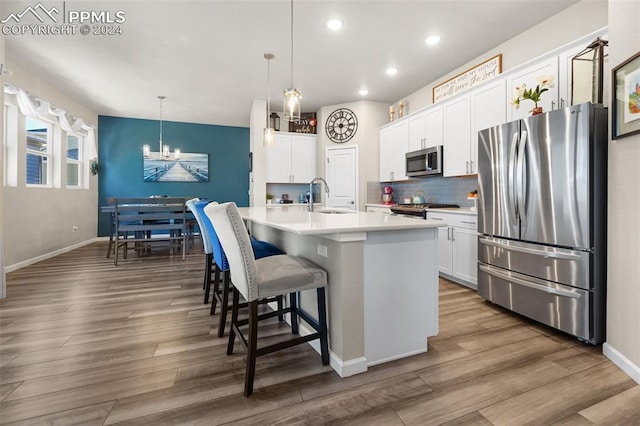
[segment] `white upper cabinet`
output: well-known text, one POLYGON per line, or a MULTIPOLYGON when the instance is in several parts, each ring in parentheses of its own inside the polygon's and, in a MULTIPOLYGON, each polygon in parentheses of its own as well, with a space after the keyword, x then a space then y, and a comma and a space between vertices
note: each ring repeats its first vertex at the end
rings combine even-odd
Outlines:
POLYGON ((441 105, 431 107, 425 111, 425 123, 426 127, 425 134, 425 144, 424 148, 426 148, 443 145, 444 141, 443 130, 443 110, 441 105))
POLYGON ((266 181, 269 183, 308 183, 316 176, 316 136, 285 133, 276 133, 273 146, 265 149, 266 165, 266 181))
POLYGON ((436 146, 443 144, 443 112, 441 105, 433 106, 425 110, 408 117, 408 122, 409 144, 408 148, 409 152, 436 146))
POLYGON ((425 147, 426 127, 425 112, 420 112, 408 118, 408 152, 424 149, 425 147))
POLYGON ((379 135, 380 158, 379 179, 384 182, 393 181, 404 180, 408 179, 405 170, 406 154, 409 149, 409 123, 408 119, 404 119, 380 130, 379 135))
POLYGON ((444 131, 443 176, 457 176, 471 174, 470 168, 471 156, 471 118, 470 93, 457 96, 443 104, 444 120, 444 131))
POLYGON ((392 172, 393 164, 392 166, 393 152, 393 127, 387 127, 380 130, 379 135, 379 181, 391 181, 392 172))
MULTIPOLYGON (((536 62, 525 68, 509 74, 507 78, 507 100, 510 100, 516 87, 526 84, 526 88, 535 88, 538 83, 537 77, 545 75, 550 75, 554 77, 556 84, 546 92, 541 95, 541 99, 537 106, 542 107, 544 111, 550 111, 558 107, 558 56, 553 56, 536 62)), ((507 114, 508 114, 507 121, 512 121, 528 117, 535 105, 531 100, 526 99, 521 101, 519 109, 509 106, 507 114)))
POLYGON ((470 153, 470 163, 469 168, 471 173, 477 173, 477 161, 478 131, 501 124, 506 121, 507 108, 506 85, 504 78, 498 78, 485 85, 476 89, 471 91, 471 115, 472 127, 470 153))

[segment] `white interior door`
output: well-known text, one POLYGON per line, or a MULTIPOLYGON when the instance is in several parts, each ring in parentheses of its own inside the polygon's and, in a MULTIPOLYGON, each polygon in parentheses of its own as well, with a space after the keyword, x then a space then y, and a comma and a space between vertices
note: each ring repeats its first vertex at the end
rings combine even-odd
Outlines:
POLYGON ((327 148, 326 161, 327 161, 326 174, 326 179, 330 189, 327 201, 327 206, 332 207, 356 210, 358 203, 358 196, 357 192, 358 184, 358 154, 356 145, 338 148, 327 148))

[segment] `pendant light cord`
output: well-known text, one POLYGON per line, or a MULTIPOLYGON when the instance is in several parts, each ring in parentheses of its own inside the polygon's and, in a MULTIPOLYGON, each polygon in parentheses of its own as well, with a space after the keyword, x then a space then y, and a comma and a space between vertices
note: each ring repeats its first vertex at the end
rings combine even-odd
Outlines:
POLYGON ((267 108, 266 127, 270 129, 270 121, 269 123, 270 117, 270 60, 271 59, 267 58, 267 74, 268 78, 267 91, 267 108))
POLYGON ((293 12, 293 0, 291 0, 291 11, 290 15, 291 21, 291 86, 289 87, 293 88, 294 87, 293 82, 293 74, 294 52, 293 27, 294 23, 293 12))

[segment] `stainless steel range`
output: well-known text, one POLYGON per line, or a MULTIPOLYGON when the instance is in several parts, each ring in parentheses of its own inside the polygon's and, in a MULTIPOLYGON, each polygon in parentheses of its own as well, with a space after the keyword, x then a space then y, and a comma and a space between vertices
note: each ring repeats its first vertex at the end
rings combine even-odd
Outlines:
POLYGON ((426 203, 422 204, 400 204, 391 207, 392 214, 410 216, 426 219, 426 213, 428 209, 443 208, 459 208, 460 206, 456 204, 430 203, 426 203))

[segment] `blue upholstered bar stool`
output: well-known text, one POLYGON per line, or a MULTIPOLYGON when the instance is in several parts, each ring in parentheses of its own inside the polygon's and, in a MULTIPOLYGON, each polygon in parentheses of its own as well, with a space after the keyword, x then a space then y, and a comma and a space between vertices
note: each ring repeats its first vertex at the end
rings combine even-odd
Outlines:
MULTIPOLYGON (((229 271, 229 265, 224 251, 221 245, 214 227, 207 216, 204 212, 204 208, 209 204, 217 205, 217 202, 210 202, 206 200, 190 200, 186 203, 193 206, 193 211, 200 228, 201 233, 206 235, 206 240, 209 244, 209 248, 205 247, 205 254, 209 251, 210 255, 206 256, 205 273, 205 303, 207 303, 211 285, 211 274, 213 271, 213 293, 211 309, 211 314, 215 314, 215 310, 218 303, 220 304, 220 316, 218 331, 218 336, 223 337, 227 316, 229 309, 229 294, 231 290, 231 281, 229 271), (222 288, 220 288, 220 280, 222 274, 222 288)), ((251 238, 250 242, 253 254, 256 259, 282 254, 283 252, 275 246, 267 242, 258 240, 251 238)), ((277 300, 279 310, 282 308, 282 301, 280 297, 277 300)), ((283 320, 281 313, 281 320, 283 320)))
POLYGON ((233 282, 233 296, 231 326, 227 354, 232 354, 236 335, 247 351, 244 395, 248 397, 253 391, 256 357, 320 338, 322 365, 329 365, 325 291, 327 280, 326 271, 307 260, 299 257, 282 254, 256 259, 252 254, 250 238, 235 203, 225 203, 218 205, 210 204, 205 207, 205 213, 213 224, 229 263, 233 282), (297 336, 289 340, 257 348, 258 320, 279 315, 288 311, 291 315, 292 333, 298 335, 298 317, 307 322, 316 332, 305 336, 297 336), (313 318, 297 306, 297 292, 313 289, 317 291, 318 321, 313 318), (272 297, 284 296, 290 294, 290 307, 274 312, 258 315, 257 307, 260 301, 272 297), (239 297, 241 293, 249 305, 249 319, 238 320, 239 297), (239 328, 248 325, 248 334, 246 339, 239 328))
POLYGON ((207 200, 201 200, 198 198, 194 198, 187 201, 186 204, 189 209, 193 214, 198 224, 203 245, 203 250, 205 254, 205 268, 203 284, 203 289, 205 290, 204 299, 204 303, 208 304, 211 285, 211 275, 215 266, 214 261, 211 240, 207 230, 205 221, 209 221, 207 217, 204 214, 203 210, 208 202, 207 200))

